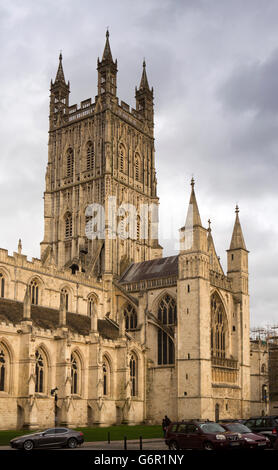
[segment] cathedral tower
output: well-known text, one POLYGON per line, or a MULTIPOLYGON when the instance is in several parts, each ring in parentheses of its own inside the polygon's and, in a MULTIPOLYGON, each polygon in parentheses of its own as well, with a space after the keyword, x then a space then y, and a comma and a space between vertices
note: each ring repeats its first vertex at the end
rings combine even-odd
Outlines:
POLYGON ((44 264, 55 264, 59 268, 71 268, 73 273, 79 270, 98 277, 105 273, 118 277, 131 262, 145 261, 161 255, 162 250, 150 229, 150 215, 152 206, 157 217, 158 199, 156 189, 155 157, 153 127, 153 93, 148 84, 145 61, 140 86, 136 93, 136 110, 117 98, 117 60, 113 61, 108 31, 102 59, 97 62, 98 80, 98 93, 93 103, 90 98, 82 101, 80 107, 76 105, 69 105, 69 85, 65 81, 61 54, 55 82, 51 82, 49 144, 48 164, 46 174, 46 189, 44 195, 44 218, 45 222, 44 239, 41 244, 41 257, 44 264), (103 225, 103 231, 87 238, 88 230, 95 227, 93 220, 95 209, 87 210, 88 206, 96 203, 102 206, 101 218, 103 225), (127 234, 127 218, 131 210, 128 204, 132 204, 137 211, 131 222, 135 229, 127 234), (143 229, 141 206, 147 218, 147 231, 143 229), (113 222, 109 217, 113 212, 113 222))

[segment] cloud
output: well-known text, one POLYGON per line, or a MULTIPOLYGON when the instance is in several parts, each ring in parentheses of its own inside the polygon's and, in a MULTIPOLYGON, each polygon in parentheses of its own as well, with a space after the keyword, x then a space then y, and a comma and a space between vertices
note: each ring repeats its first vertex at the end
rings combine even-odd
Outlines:
POLYGON ((278 66, 278 50, 275 50, 266 60, 253 62, 239 65, 228 78, 219 91, 219 96, 225 106, 236 113, 245 113, 268 114, 277 116, 278 110, 277 82, 278 66))
MULTIPOLYGON (((142 60, 146 58, 149 83, 154 86, 155 102, 155 139, 161 226, 171 226, 174 234, 183 223, 189 199, 191 176, 195 176, 197 197, 203 225, 211 218, 215 244, 224 266, 233 226, 235 203, 240 203, 240 215, 246 242, 250 252, 251 319, 253 324, 267 320, 274 321, 278 306, 276 291, 278 279, 274 261, 278 254, 277 242, 278 236, 277 206, 278 102, 276 87, 278 64, 278 3, 274 0, 263 2, 259 0, 234 1, 176 0, 144 0, 139 3, 122 0, 115 2, 109 0, 102 4, 96 1, 47 0, 43 2, 14 0, 0 5, 1 74, 0 79, 1 144, 0 201, 0 246, 15 251, 19 236, 23 241, 23 252, 31 256, 40 256, 39 244, 43 237, 43 204, 44 176, 47 159, 49 92, 50 79, 55 77, 60 49, 62 49, 65 75, 71 86, 71 105, 97 94, 96 60, 103 52, 106 28, 109 24, 113 57, 118 59, 118 97, 134 106, 134 87, 140 83, 142 60)), ((176 252, 175 239, 167 234, 163 241, 166 256, 176 252)))

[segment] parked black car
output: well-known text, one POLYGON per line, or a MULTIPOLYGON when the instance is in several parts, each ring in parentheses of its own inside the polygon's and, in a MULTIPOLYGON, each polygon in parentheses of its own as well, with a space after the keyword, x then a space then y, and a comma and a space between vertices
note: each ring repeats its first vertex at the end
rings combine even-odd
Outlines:
POLYGON ((63 428, 52 428, 47 430, 16 437, 10 441, 11 447, 17 449, 22 449, 26 451, 30 451, 36 448, 64 447, 68 447, 72 449, 80 445, 84 442, 84 436, 82 432, 76 431, 71 429, 63 428))
POLYGON ((272 445, 272 447, 278 436, 278 415, 273 415, 275 416, 268 416, 252 417, 244 422, 245 426, 247 426, 252 432, 262 434, 268 437, 272 445))
POLYGON ((218 423, 208 421, 190 420, 191 421, 186 421, 171 423, 168 427, 166 432, 165 441, 166 445, 168 445, 170 450, 183 449, 214 450, 223 449, 242 448, 243 442, 238 435, 239 434, 227 431, 218 423))

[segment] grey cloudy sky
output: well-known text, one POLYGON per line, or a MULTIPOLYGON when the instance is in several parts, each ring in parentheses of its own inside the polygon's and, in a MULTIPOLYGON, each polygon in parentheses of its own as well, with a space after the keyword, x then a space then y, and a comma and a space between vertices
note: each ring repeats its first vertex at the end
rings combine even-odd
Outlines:
POLYGON ((177 246, 172 236, 184 222, 190 191, 190 180, 193 173, 196 180, 196 192, 203 225, 211 218, 214 242, 226 270, 226 250, 229 246, 234 220, 235 203, 240 205, 240 217, 247 247, 250 251, 250 265, 251 321, 252 325, 278 323, 278 278, 277 265, 278 251, 277 188, 278 166, 278 0, 143 0, 139 1, 49 0, 0 0, 0 39, 1 43, 0 104, 1 119, 0 134, 1 151, 0 196, 0 246, 12 252, 17 250, 18 237, 22 237, 24 254, 39 257, 39 244, 43 237, 43 203, 44 177, 47 158, 49 87, 50 79, 55 78, 59 53, 62 48, 65 74, 71 85, 71 105, 96 95, 96 61, 103 51, 106 27, 110 29, 110 40, 113 56, 118 59, 118 97, 134 106, 134 86, 139 85, 143 58, 146 58, 149 83, 154 87, 156 154, 162 242, 166 255, 175 254, 177 246))

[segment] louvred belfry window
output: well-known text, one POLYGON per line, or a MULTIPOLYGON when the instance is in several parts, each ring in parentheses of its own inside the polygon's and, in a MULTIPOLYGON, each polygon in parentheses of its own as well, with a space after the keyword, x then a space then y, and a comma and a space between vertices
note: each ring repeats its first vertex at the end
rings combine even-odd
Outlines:
POLYGON ((67 151, 66 162, 66 175, 67 177, 71 177, 73 176, 74 166, 74 158, 73 151, 74 150, 70 149, 67 151))
POLYGON ((65 220, 65 239, 67 240, 71 238, 72 236, 72 216, 71 214, 67 214, 65 220))
POLYGON ((119 170, 122 172, 126 171, 125 170, 125 149, 123 145, 121 144, 120 143, 119 150, 119 170))
POLYGON ((91 142, 90 141, 87 145, 87 170, 93 170, 95 165, 95 159, 94 148, 94 144, 91 142))

